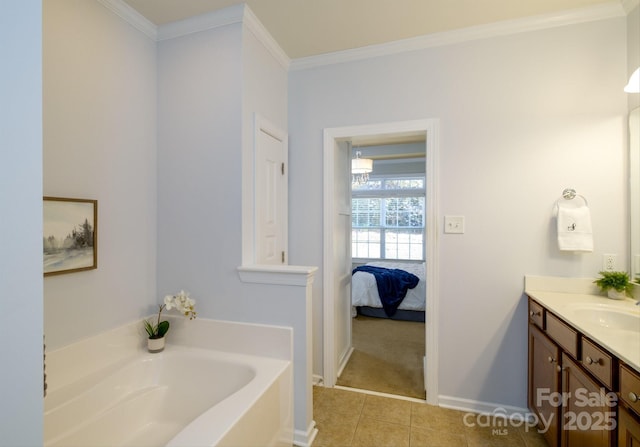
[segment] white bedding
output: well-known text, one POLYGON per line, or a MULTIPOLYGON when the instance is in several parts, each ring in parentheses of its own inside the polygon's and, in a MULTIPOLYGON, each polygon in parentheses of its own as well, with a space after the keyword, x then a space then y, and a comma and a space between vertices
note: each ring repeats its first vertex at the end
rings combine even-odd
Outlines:
MULTIPOLYGON (((426 307, 425 263, 404 263, 400 261, 381 261, 367 263, 366 265, 381 267, 392 269, 400 269, 411 273, 417 276, 420 280, 416 287, 408 290, 407 294, 397 309, 420 311, 424 311, 426 307)), ((352 275, 352 285, 351 290, 353 306, 367 306, 371 307, 382 308, 382 306, 377 287, 375 276, 370 273, 359 271, 352 275)))

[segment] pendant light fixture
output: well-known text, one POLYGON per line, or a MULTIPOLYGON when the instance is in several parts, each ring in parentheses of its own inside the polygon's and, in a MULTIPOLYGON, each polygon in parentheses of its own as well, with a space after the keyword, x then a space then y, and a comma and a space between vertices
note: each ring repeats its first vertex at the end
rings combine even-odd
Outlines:
POLYGON ((352 159, 351 162, 352 184, 357 185, 362 185, 366 183, 369 179, 369 175, 373 170, 373 159, 360 158, 361 154, 361 151, 356 151, 355 158, 352 159))

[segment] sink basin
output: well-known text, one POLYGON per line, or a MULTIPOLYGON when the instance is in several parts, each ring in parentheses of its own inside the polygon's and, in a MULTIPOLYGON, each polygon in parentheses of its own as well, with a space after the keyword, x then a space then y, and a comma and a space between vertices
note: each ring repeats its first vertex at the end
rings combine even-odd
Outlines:
POLYGON ((585 304, 571 306, 571 313, 582 322, 587 324, 619 330, 631 331, 640 333, 640 312, 617 308, 613 306, 592 304, 592 305, 585 304))

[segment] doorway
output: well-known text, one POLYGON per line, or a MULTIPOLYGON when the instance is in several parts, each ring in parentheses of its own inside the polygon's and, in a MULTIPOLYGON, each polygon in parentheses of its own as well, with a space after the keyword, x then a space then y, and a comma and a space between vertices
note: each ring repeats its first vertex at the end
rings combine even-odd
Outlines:
POLYGON ((426 160, 425 164, 426 182, 426 217, 425 221, 426 239, 426 289, 427 296, 425 318, 426 323, 425 340, 426 361, 424 368, 424 380, 428 403, 436 405, 438 393, 437 360, 437 312, 438 306, 437 283, 437 239, 436 234, 437 190, 438 119, 421 120, 324 129, 324 203, 323 320, 324 338, 323 368, 325 386, 332 387, 336 385, 338 373, 344 366, 351 353, 351 298, 350 294, 351 264, 350 246, 345 249, 346 231, 351 231, 351 210, 350 195, 344 191, 350 191, 349 169, 351 154, 345 141, 356 138, 360 141, 366 138, 381 140, 421 134, 426 142, 426 160))
POLYGON ((426 144, 423 131, 411 134, 386 136, 376 139, 358 137, 351 140, 351 163, 372 172, 352 174, 351 191, 351 267, 358 269, 351 277, 351 351, 343 369, 339 370, 336 385, 341 386, 425 400, 424 366, 425 350, 425 325, 424 321, 426 300, 425 275, 425 155, 426 144), (417 279, 405 293, 393 297, 379 294, 377 281, 385 278, 398 284, 417 279), (382 309, 381 296, 388 304, 401 296, 397 309, 393 306, 382 309), (385 274, 378 279, 373 272, 385 274), (360 157, 363 162, 353 162, 360 157))

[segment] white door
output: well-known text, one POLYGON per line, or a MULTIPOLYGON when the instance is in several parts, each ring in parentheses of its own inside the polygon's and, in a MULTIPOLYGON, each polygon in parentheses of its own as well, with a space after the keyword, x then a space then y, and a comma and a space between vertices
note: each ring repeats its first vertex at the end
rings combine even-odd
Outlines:
POLYGON ((327 386, 334 386, 337 376, 346 361, 351 347, 351 214, 350 156, 346 141, 339 142, 332 139, 326 143, 331 145, 331 155, 325 158, 325 171, 330 172, 331 181, 324 183, 325 210, 324 221, 325 229, 332 235, 325 241, 323 266, 325 274, 324 285, 326 294, 332 298, 325 301, 325 315, 331 315, 332 322, 325 327, 324 340, 324 363, 335 366, 324 371, 324 381, 327 386))
POLYGON ((287 168, 288 140, 287 135, 272 126, 263 119, 256 119, 255 139, 255 207, 256 220, 255 237, 255 263, 260 264, 287 264, 287 219, 288 211, 287 182, 288 175, 287 168))
POLYGON ((352 348, 351 323, 351 280, 352 262, 351 245, 352 219, 350 162, 351 158, 350 148, 345 141, 336 145, 336 152, 334 160, 334 171, 336 175, 334 181, 334 196, 336 200, 336 213, 334 217, 334 232, 335 238, 334 251, 332 259, 333 263, 335 284, 334 301, 336 308, 335 320, 336 354, 335 360, 338 367, 338 372, 342 370, 346 364, 352 348))

